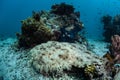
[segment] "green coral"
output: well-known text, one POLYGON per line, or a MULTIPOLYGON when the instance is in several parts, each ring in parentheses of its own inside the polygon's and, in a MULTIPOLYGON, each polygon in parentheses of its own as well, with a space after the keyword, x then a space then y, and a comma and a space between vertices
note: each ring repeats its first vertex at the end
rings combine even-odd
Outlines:
POLYGON ((85 71, 86 74, 94 74, 96 70, 95 66, 93 65, 87 65, 84 71, 85 71))
POLYGON ((98 78, 104 80, 105 76, 106 78, 105 73, 102 72, 105 71, 101 69, 103 68, 99 65, 95 63, 90 64, 92 65, 87 65, 84 70, 85 74, 87 77, 92 79, 93 78, 98 78), (104 75, 104 76, 103 77, 103 75, 104 75))

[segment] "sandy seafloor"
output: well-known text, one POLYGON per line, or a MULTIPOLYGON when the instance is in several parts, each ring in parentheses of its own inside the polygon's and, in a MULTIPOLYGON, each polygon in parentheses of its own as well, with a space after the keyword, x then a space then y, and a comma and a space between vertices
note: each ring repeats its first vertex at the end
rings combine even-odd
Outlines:
MULTIPOLYGON (((0 40, 0 80, 4 80, 2 79, 7 80, 49 80, 46 78, 44 79, 42 75, 36 73, 31 67, 28 61, 28 59, 29 59, 27 55, 28 55, 24 50, 20 51, 16 51, 12 50, 12 46, 10 45, 13 45, 16 40, 15 38, 8 38, 4 40, 0 40)), ((94 52, 100 56, 102 57, 106 52, 107 51, 108 51, 106 47, 107 45, 108 44, 102 41, 98 40, 96 40, 88 39, 88 41, 91 45, 94 52)))

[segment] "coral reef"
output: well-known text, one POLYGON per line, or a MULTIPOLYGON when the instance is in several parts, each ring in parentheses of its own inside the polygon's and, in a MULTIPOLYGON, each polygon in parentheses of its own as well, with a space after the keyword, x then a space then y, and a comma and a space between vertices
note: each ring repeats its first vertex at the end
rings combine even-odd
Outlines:
POLYGON ((30 47, 32 47, 36 45, 41 43, 46 42, 49 40, 51 40, 52 34, 51 30, 47 27, 46 27, 42 21, 40 20, 41 21, 37 21, 33 18, 29 18, 27 19, 22 21, 22 34, 20 35, 21 34, 17 34, 18 36, 19 44, 18 42, 19 46, 19 47, 23 47, 23 46, 27 48, 30 47))
POLYGON ((22 47, 29 48, 33 47, 38 44, 44 43, 48 41, 49 41, 53 40, 52 41, 69 42, 83 42, 84 40, 84 38, 78 33, 83 29, 83 25, 84 26, 82 22, 81 23, 79 19, 80 17, 80 13, 78 12, 74 12, 74 7, 72 5, 68 5, 64 3, 60 3, 62 4, 57 4, 52 6, 51 9, 53 9, 49 12, 44 11, 38 12, 33 12, 33 16, 22 21, 22 25, 21 32, 22 32, 21 34, 17 33, 18 39, 18 43, 19 47, 22 47), (65 12, 63 10, 64 8, 65 12), (57 14, 59 13, 60 15, 57 14))
POLYGON ((107 58, 108 62, 106 64, 106 66, 105 66, 108 73, 111 77, 113 77, 117 74, 120 69, 119 67, 120 61, 120 36, 119 35, 115 35, 111 37, 111 42, 112 40, 110 47, 109 48, 109 52, 108 52, 103 56, 107 58))
POLYGON ((112 24, 111 20, 112 22, 112 17, 108 15, 104 16, 103 15, 102 21, 104 25, 104 28, 105 32, 104 30, 103 36, 105 37, 105 41, 110 42, 111 37, 113 34, 113 28, 112 24))
POLYGON ((102 20, 102 21, 104 25, 104 29, 105 31, 103 35, 104 35, 105 39, 105 41, 110 42, 112 42, 110 44, 109 51, 103 56, 106 57, 108 61, 105 66, 108 73, 108 75, 110 75, 113 79, 116 74, 117 76, 118 71, 119 73, 120 68, 115 66, 120 64, 120 35, 119 37, 120 33, 120 15, 117 15, 112 18, 112 16, 108 15, 107 15, 103 17, 102 20))
POLYGON ((51 13, 53 13, 59 15, 71 15, 69 14, 74 13, 74 7, 71 5, 69 5, 65 3, 60 3, 62 4, 58 4, 52 5, 51 10, 52 8, 51 13))
POLYGON ((96 52, 96 53, 102 55, 102 53, 105 52, 98 48, 103 48, 106 46, 101 46, 101 42, 99 40, 97 43, 93 41, 95 45, 96 46, 92 45, 91 44, 92 48, 87 46, 89 46, 85 40, 85 38, 81 35, 80 31, 84 28, 84 24, 80 21, 80 12, 74 12, 75 8, 71 5, 64 3, 60 3, 62 4, 56 4, 52 6, 50 11, 48 12, 44 11, 36 12, 33 11, 33 13, 32 17, 28 17, 27 19, 21 21, 22 25, 21 30, 21 34, 19 33, 16 34, 18 39, 17 48, 16 47, 16 42, 14 45, 13 42, 17 41, 11 39, 4 42, 4 40, 0 42, 0 53, 1 51, 0 60, 0 71, 2 71, 5 73, 0 73, 0 79, 9 80, 7 79, 14 80, 111 80, 114 78, 117 80, 119 79, 120 71, 120 38, 119 34, 120 28, 119 29, 120 23, 120 15, 115 16, 113 20, 112 17, 108 15, 103 17, 104 28, 105 30, 104 34, 106 41, 111 41, 109 40, 110 36, 112 41, 108 52, 102 57, 100 57, 94 53, 93 54, 95 48, 96 52), (28 48, 30 49, 24 49, 20 47, 28 48), (93 52, 89 50, 89 49, 93 50, 93 52), (119 35, 114 35, 114 34, 118 34, 119 35))
POLYGON ((51 41, 50 42, 44 43, 33 48, 32 50, 28 53, 32 55, 31 56, 30 63, 31 61, 32 66, 37 72, 49 77, 57 78, 65 76, 71 77, 71 76, 76 78, 76 77, 80 79, 80 78, 84 78, 85 80, 89 80, 89 78, 94 79, 98 79, 103 78, 101 79, 107 78, 106 75, 106 73, 103 67, 103 60, 91 52, 87 50, 85 46, 83 45, 79 45, 72 43, 62 43, 51 41), (93 64, 97 64, 96 66, 92 66, 92 68, 88 67, 90 65, 95 65, 93 64), (100 65, 99 67, 98 69, 98 65, 100 65), (92 74, 89 74, 90 73, 92 74))
POLYGON ((117 35, 115 34, 120 35, 120 15, 117 15, 112 18, 112 16, 108 15, 104 16, 103 15, 102 21, 104 25, 104 30, 105 30, 103 34, 105 38, 105 41, 110 42, 111 40, 111 36, 115 35, 117 35))
POLYGON ((90 64, 92 65, 87 65, 84 70, 86 75, 90 77, 89 78, 90 80, 95 79, 101 79, 102 80, 107 79, 109 78, 104 78, 108 76, 105 76, 104 72, 101 72, 104 70, 103 66, 99 65, 101 64, 95 63, 90 64), (103 77, 103 76, 104 76, 105 77, 103 77))

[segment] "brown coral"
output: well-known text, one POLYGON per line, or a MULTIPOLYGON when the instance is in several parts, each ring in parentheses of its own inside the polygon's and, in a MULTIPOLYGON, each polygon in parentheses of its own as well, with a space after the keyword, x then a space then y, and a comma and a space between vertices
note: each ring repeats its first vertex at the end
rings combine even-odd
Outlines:
POLYGON ((18 43, 20 48, 22 47, 26 48, 30 48, 35 46, 36 45, 47 42, 48 41, 52 41, 50 40, 54 41, 67 42, 81 42, 85 40, 82 36, 79 35, 79 30, 80 32, 83 28, 83 24, 84 23, 80 22, 79 18, 80 16, 80 12, 74 12, 74 7, 72 5, 64 4, 66 3, 62 3, 58 5, 58 8, 57 5, 55 5, 51 6, 55 9, 55 12, 52 10, 53 12, 48 12, 44 11, 38 12, 33 12, 33 16, 22 21, 22 25, 21 32, 22 32, 21 34, 17 34, 18 38, 18 43), (61 13, 60 15, 56 14, 55 14, 59 12, 59 9, 61 13), (62 10, 63 9, 67 12, 63 12, 62 10))
POLYGON ((22 33, 19 37, 18 35, 18 39, 19 41, 18 42, 20 47, 22 47, 29 48, 41 43, 48 42, 46 41, 51 40, 51 36, 52 36, 51 30, 47 27, 46 28, 45 24, 42 24, 44 23, 40 20, 41 21, 37 21, 33 18, 29 18, 27 19, 22 21, 22 33))

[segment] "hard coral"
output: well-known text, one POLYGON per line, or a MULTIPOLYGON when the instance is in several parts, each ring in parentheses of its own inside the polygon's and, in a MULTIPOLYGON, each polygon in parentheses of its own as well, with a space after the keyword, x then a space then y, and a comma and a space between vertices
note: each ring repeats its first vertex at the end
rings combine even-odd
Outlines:
POLYGON ((104 30, 105 30, 103 34, 105 38, 105 41, 110 42, 111 40, 111 36, 116 35, 116 34, 120 35, 120 15, 117 15, 112 18, 112 16, 108 15, 104 16, 103 15, 102 21, 104 25, 104 30))
POLYGON ((38 12, 34 12, 33 10, 33 18, 38 21, 40 21, 40 13, 38 12))
POLYGON ((116 15, 113 20, 113 24, 116 25, 120 25, 120 15, 116 15))
POLYGON ((91 80, 94 78, 102 80, 106 79, 104 78, 108 76, 105 76, 104 72, 103 74, 103 70, 104 70, 102 66, 97 63, 91 63, 93 64, 89 65, 86 66, 84 72, 85 70, 85 73, 89 78, 91 80), (103 76, 104 76, 104 77, 103 78, 103 76))
POLYGON ((52 5, 51 10, 52 8, 51 12, 58 15, 71 15, 69 14, 74 13, 74 7, 71 5, 66 4, 64 3, 60 3, 62 4, 58 4, 52 5))
POLYGON ((105 25, 110 25, 112 20, 112 17, 110 15, 106 15, 102 17, 102 21, 104 24, 105 25))
POLYGON ((112 22, 112 17, 109 15, 104 16, 102 17, 102 21, 104 25, 104 31, 103 36, 105 37, 105 41, 110 42, 110 39, 114 32, 113 31, 113 26, 111 20, 112 22))
POLYGON ((85 73, 89 75, 90 74, 94 74, 95 70, 95 66, 93 65, 87 65, 85 69, 85 73))
POLYGON ((45 26, 42 21, 37 21, 33 18, 29 18, 27 19, 22 21, 22 32, 20 36, 18 36, 18 38, 19 42, 18 40, 19 47, 22 47, 29 48, 41 43, 46 42, 49 40, 51 40, 52 33, 51 33, 50 29, 45 26))
MULTIPOLYGON (((33 46, 49 41, 53 40, 52 41, 69 42, 79 42, 81 43, 85 41, 85 39, 78 33, 83 29, 83 25, 84 26, 82 22, 81 23, 79 19, 80 15, 80 12, 74 12, 74 9, 72 5, 64 4, 66 3, 60 3, 62 4, 57 4, 60 9, 63 8, 64 8, 66 9, 64 10, 68 12, 64 12, 66 14, 60 15, 49 12, 44 11, 38 12, 33 12, 33 16, 27 19, 22 21, 22 32, 21 34, 17 34, 18 38, 18 43, 20 48, 23 47, 28 48, 35 47, 33 46), (68 17, 68 13, 69 11, 69 15, 68 17)), ((55 7, 55 5, 52 6, 55 7)))

